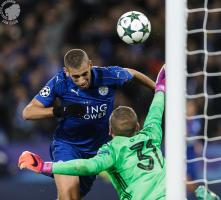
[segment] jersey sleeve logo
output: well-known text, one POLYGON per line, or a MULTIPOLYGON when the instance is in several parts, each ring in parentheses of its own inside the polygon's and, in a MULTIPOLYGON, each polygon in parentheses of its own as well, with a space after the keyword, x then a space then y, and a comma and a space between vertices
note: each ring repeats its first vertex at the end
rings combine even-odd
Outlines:
POLYGON ((105 86, 101 86, 103 87, 99 87, 98 90, 99 94, 103 96, 107 95, 109 91, 109 88, 105 86))
POLYGON ((108 154, 109 156, 110 152, 109 150, 99 150, 97 154, 97 155, 104 154, 108 154))
POLYGON ((45 87, 41 89, 40 94, 42 97, 46 97, 49 96, 51 90, 49 86, 45 86, 45 87))

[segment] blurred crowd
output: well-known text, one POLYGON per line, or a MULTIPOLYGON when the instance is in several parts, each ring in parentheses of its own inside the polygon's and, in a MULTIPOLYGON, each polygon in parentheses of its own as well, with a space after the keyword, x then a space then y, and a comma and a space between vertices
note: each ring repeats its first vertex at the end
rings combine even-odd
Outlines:
MULTIPOLYGON (((105 1, 97 0, 85 0, 43 1, 31 0, 29 1, 17 1, 21 8, 21 13, 18 19, 18 23, 14 25, 10 25, 0 24, 0 113, 0 126, 1 134, 6 140, 35 139, 42 136, 46 136, 51 137, 51 132, 55 124, 55 120, 42 120, 39 122, 24 121, 21 114, 24 107, 56 72, 63 67, 63 57, 66 51, 72 48, 80 48, 84 49, 92 60, 94 65, 103 66, 118 65, 124 67, 134 68, 149 75, 154 80, 160 67, 164 62, 164 5, 162 0, 142 1, 125 1, 109 0, 105 1), (116 31, 116 24, 119 17, 125 12, 131 10, 138 10, 144 13, 149 17, 152 24, 153 30, 147 43, 142 45, 130 46, 123 43, 118 37, 116 31)), ((133 95, 141 101, 138 105, 146 106, 151 98, 143 98, 148 95, 148 91, 141 92, 135 84, 129 92, 126 87, 123 95, 119 94, 120 97, 129 104, 133 104, 133 95)), ((144 107, 138 108, 137 104, 137 110, 142 111, 144 107)), ((141 112, 141 117, 145 113, 141 112)), ((119 100, 115 103, 119 104, 119 100)))
MULTIPOLYGON (((35 140, 52 137, 52 131, 56 124, 56 120, 51 119, 36 121, 23 121, 22 116, 22 110, 42 87, 57 71, 63 67, 63 57, 66 51, 72 48, 81 48, 87 52, 94 65, 101 66, 119 65, 123 67, 134 68, 146 74, 155 80, 157 74, 160 68, 165 61, 165 0, 159 0, 86 0, 30 0, 26 1, 16 0, 22 9, 17 24, 13 25, 0 24, 0 114, 0 147, 12 141, 20 141, 35 140), (128 45, 119 39, 116 32, 117 19, 124 13, 131 10, 142 11, 150 20, 152 27, 151 35, 145 43, 140 45, 128 45)), ((205 49, 205 53, 187 56, 187 72, 192 73, 204 71, 203 75, 187 77, 187 94, 191 95, 205 93, 203 97, 187 100, 187 115, 191 116, 203 114, 212 115, 221 114, 221 98, 208 98, 207 95, 221 94, 221 76, 205 76, 206 73, 221 72, 221 54, 211 56, 208 52, 221 51, 221 33, 214 34, 203 32, 188 34, 187 51, 193 51, 199 49, 205 49), (206 42, 203 40, 207 37, 206 42)), ((135 109, 142 123, 152 98, 153 92, 133 83, 129 91, 126 87, 117 94, 116 105, 122 103, 130 105, 135 109)), ((205 12, 189 13, 187 30, 205 28, 209 30, 220 29, 221 12, 211 13, 205 19, 205 12)), ((187 120, 188 136, 204 135, 205 119, 187 120)), ((219 118, 208 121, 208 137, 220 136, 221 122, 219 118)), ((203 1, 188 0, 188 9, 204 7, 203 1)), ((208 0, 208 8, 221 8, 221 0, 208 0)), ((190 145, 194 154, 196 146, 190 145)))

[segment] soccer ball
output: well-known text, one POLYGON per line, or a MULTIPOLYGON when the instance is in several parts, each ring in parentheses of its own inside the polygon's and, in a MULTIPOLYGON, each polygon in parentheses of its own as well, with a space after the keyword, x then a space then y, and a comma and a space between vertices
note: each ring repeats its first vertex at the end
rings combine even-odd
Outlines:
POLYGON ((149 37, 151 30, 151 25, 149 20, 143 13, 136 11, 129 11, 121 16, 118 21, 117 26, 117 32, 119 36, 122 40, 128 44, 137 44, 142 43, 149 37))

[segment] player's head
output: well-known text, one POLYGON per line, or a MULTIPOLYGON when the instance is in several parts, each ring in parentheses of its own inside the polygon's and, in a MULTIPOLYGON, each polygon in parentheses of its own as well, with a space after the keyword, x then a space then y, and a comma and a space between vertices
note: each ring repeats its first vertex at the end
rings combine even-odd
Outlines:
POLYGON ((66 75, 70 77, 77 86, 83 89, 87 89, 90 85, 91 81, 91 70, 92 64, 91 60, 89 60, 88 56, 85 51, 84 51, 80 49, 71 49, 65 54, 64 59, 65 71, 66 75))
POLYGON ((109 122, 110 135, 115 136, 123 136, 130 137, 134 135, 136 131, 138 131, 140 127, 138 121, 137 116, 135 112, 132 108, 125 106, 119 106, 113 111, 110 117, 109 122))

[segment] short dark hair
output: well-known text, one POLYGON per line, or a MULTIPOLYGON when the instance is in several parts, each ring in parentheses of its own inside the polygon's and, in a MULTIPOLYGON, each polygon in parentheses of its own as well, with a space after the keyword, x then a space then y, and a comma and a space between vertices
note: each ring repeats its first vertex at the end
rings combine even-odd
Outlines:
POLYGON ((109 122, 111 127, 114 134, 114 135, 130 137, 134 135, 135 134, 137 122, 138 122, 136 113, 135 112, 132 108, 125 106, 119 106, 111 114, 109 122))
POLYGON ((65 67, 77 68, 81 68, 80 67, 83 61, 88 61, 88 56, 85 51, 84 51, 80 49, 72 49, 70 50, 65 54, 64 59, 64 63, 65 67))

